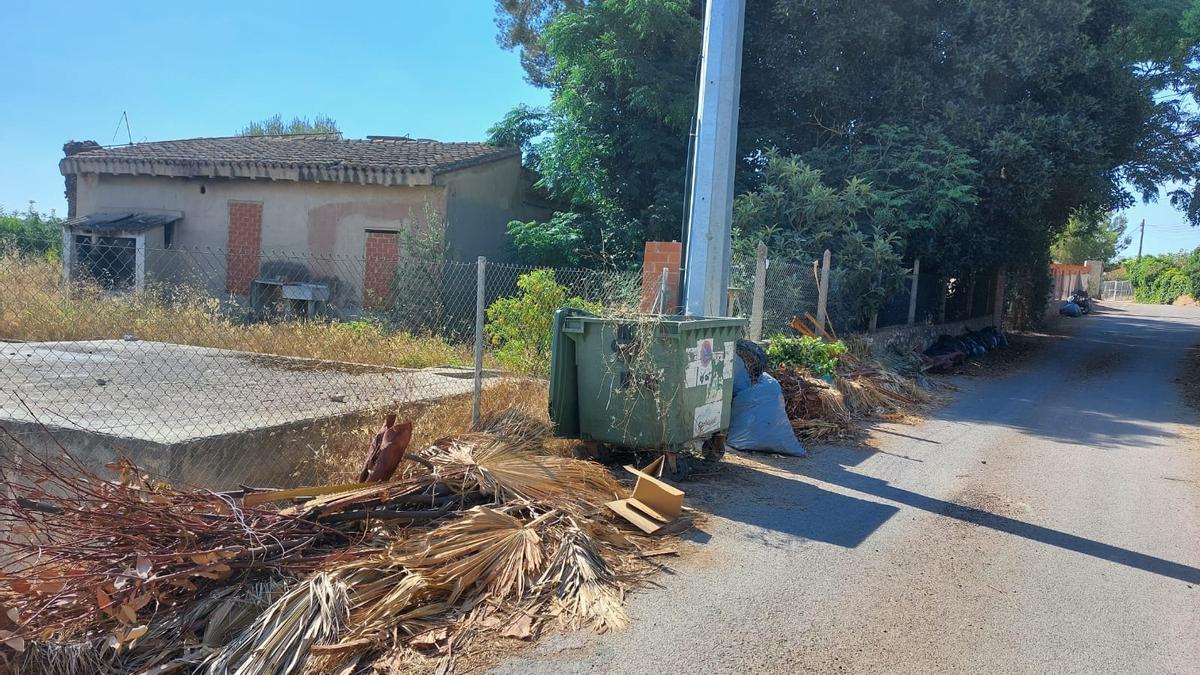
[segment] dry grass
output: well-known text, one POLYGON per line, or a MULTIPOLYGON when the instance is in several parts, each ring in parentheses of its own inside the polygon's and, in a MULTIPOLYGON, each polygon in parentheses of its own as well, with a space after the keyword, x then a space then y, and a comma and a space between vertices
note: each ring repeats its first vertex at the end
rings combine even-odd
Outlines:
MULTIPOLYGON (((377 432, 386 411, 380 411, 378 419, 368 421, 354 429, 341 431, 324 437, 324 444, 313 449, 310 459, 298 468, 296 473, 308 482, 336 484, 355 481, 369 452, 371 440, 377 432)), ((410 448, 430 447, 437 440, 453 435, 471 433, 472 395, 465 394, 433 401, 404 405, 396 409, 399 419, 413 421, 414 427, 410 448)), ((548 398, 548 384, 543 381, 518 378, 505 378, 484 387, 481 403, 481 411, 485 421, 510 410, 519 411, 525 419, 549 425, 548 398)), ((565 454, 566 441, 546 439, 549 451, 565 454)))
POLYGON ((379 325, 365 321, 324 323, 299 321, 244 324, 226 315, 219 300, 201 289, 177 287, 150 289, 141 293, 113 294, 93 284, 62 284, 59 264, 48 260, 7 254, 0 256, 0 288, 5 289, 0 301, 0 339, 28 341, 61 341, 117 339, 134 334, 138 339, 269 354, 397 367, 425 367, 443 365, 465 365, 471 362, 471 347, 450 344, 440 338, 388 331, 379 325))

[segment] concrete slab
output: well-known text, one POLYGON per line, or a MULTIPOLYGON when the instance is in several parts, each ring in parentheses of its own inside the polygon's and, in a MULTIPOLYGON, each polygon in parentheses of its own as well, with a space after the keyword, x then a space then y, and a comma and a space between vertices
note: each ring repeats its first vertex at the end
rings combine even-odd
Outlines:
POLYGON ((246 482, 278 485, 296 481, 295 468, 331 434, 363 426, 381 408, 469 393, 474 385, 471 372, 446 368, 418 370, 275 356, 158 342, 101 340, 66 342, 0 342, 0 424, 35 452, 54 452, 60 442, 85 463, 97 467, 123 454, 154 475, 215 488, 246 482))
POLYGON ((346 414, 384 406, 467 393, 473 387, 470 379, 445 370, 413 370, 283 357, 158 342, 101 340, 68 342, 0 343, 0 419, 29 422, 36 417, 46 424, 161 443, 173 443, 346 414))

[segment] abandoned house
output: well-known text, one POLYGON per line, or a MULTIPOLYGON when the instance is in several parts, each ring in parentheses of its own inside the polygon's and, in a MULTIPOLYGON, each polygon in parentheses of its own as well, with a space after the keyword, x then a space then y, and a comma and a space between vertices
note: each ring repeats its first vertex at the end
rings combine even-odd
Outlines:
POLYGON ((311 282, 303 293, 338 294, 342 305, 368 305, 387 295, 393 274, 406 260, 435 258, 438 245, 410 251, 412 241, 442 242, 447 260, 473 261, 478 255, 504 260, 506 224, 512 220, 544 219, 550 214, 532 199, 518 149, 475 143, 446 143, 402 137, 369 136, 359 141, 329 135, 205 138, 102 147, 92 142, 68 142, 60 169, 67 183, 68 217, 64 224, 64 276, 89 276, 113 289, 142 288, 147 281, 199 280, 212 293, 251 297, 264 284, 311 282))

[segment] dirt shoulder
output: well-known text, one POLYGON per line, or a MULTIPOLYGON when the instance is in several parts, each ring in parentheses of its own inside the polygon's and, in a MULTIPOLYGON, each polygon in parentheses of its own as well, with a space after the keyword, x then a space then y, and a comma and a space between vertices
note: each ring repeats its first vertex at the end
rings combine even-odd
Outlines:
POLYGON ((1179 376, 1175 379, 1184 403, 1195 410, 1200 411, 1200 344, 1196 344, 1186 350, 1179 376))

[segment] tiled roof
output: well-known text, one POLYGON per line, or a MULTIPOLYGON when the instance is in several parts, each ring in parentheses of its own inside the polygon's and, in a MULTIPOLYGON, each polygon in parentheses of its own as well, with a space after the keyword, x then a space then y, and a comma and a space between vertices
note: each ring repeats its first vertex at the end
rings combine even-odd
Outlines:
POLYGON ((370 137, 364 140, 346 140, 336 136, 305 135, 297 136, 224 137, 151 142, 88 150, 65 158, 59 163, 63 175, 87 173, 135 174, 193 177, 221 177, 397 185, 428 184, 432 176, 519 155, 519 150, 478 143, 447 143, 398 137, 370 137))

